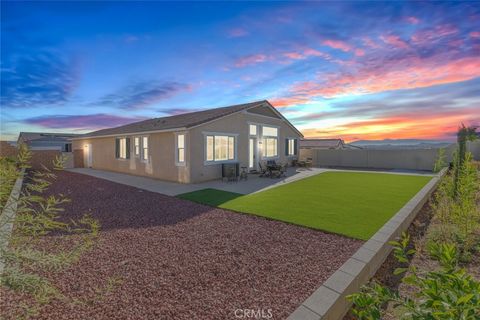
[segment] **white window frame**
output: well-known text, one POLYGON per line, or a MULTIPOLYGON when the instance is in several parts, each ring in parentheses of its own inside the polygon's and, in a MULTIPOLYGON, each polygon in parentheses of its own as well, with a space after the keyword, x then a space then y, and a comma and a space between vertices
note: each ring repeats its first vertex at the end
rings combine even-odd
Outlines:
POLYGON ((148 163, 150 158, 150 136, 148 135, 144 135, 140 137, 141 139, 141 149, 140 158, 142 162, 144 162, 148 163), (145 148, 144 145, 144 141, 145 137, 147 140, 147 147, 145 148), (145 150, 146 148, 147 150, 147 158, 145 159, 145 150))
POLYGON ((175 162, 176 166, 186 166, 186 141, 187 133, 185 132, 179 132, 175 133, 175 162), (184 159, 183 161, 179 161, 179 150, 182 148, 179 148, 178 141, 179 136, 181 136, 182 134, 184 138, 183 145, 184 159))
MULTIPOLYGON (((289 147, 288 145, 289 151, 289 155, 288 153, 287 157, 295 157, 298 155, 295 155, 295 140, 298 138, 290 137, 286 137, 287 140, 288 138, 289 147), (291 141, 293 145, 292 148, 293 153, 291 155, 290 152, 290 143, 291 141)), ((297 144, 298 146, 298 141, 297 144)))
POLYGON ((248 123, 248 133, 250 137, 257 137, 259 132, 259 125, 257 124, 252 123, 248 123), (255 134, 252 134, 250 128, 251 130, 251 126, 253 126, 257 129, 255 129, 255 134))
POLYGON ((119 137, 114 138, 119 140, 119 149, 118 151, 119 155, 120 156, 116 157, 116 160, 124 161, 129 160, 126 156, 127 152, 127 139, 130 137, 126 136, 117 136, 119 137), (125 145, 124 152, 125 150, 125 155, 123 158, 121 154, 122 145, 122 141, 124 141, 125 145))
POLYGON ((238 151, 237 153, 238 145, 238 138, 239 134, 235 133, 215 132, 203 132, 204 138, 204 165, 216 165, 226 163, 234 163, 238 162, 238 151), (213 147, 214 157, 215 159, 215 136, 220 136, 233 137, 234 139, 234 159, 222 160, 207 160, 207 137, 209 136, 214 136, 214 142, 213 147))
POLYGON ((141 137, 139 136, 134 136, 133 139, 133 151, 134 157, 139 158, 141 154, 141 137), (138 141, 138 146, 137 143, 137 139, 138 141), (137 150, 137 146, 138 148, 138 153, 137 150))
POLYGON ((262 159, 279 159, 280 157, 279 148, 280 128, 281 127, 273 125, 267 124, 263 124, 262 123, 261 128, 262 154, 262 159), (267 156, 266 153, 266 139, 276 139, 276 155, 272 156, 267 156), (264 127, 276 128, 277 130, 277 134, 276 136, 264 135, 264 127))

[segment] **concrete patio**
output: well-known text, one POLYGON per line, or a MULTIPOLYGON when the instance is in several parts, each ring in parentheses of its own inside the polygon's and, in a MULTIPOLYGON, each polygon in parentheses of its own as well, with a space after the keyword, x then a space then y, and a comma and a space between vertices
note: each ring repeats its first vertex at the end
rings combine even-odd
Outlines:
POLYGON ((301 169, 292 167, 288 169, 285 178, 277 178, 261 177, 257 174, 249 174, 248 179, 236 182, 227 182, 220 180, 216 180, 194 184, 184 184, 159 180, 150 178, 88 168, 80 168, 68 169, 68 171, 84 174, 122 184, 131 186, 149 191, 171 196, 175 196, 180 194, 210 188, 232 192, 243 194, 248 194, 261 191, 282 185, 318 174, 329 170, 328 169, 316 168, 301 169))

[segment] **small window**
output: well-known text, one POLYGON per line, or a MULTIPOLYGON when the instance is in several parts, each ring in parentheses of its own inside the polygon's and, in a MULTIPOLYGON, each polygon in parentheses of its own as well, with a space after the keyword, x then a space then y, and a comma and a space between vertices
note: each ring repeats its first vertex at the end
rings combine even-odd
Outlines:
POLYGON ((181 164, 185 163, 185 134, 178 134, 177 137, 177 152, 176 157, 177 159, 177 163, 181 164))
POLYGON ((273 127, 263 126, 263 136, 276 137, 278 136, 278 128, 273 127))
POLYGON ((148 161, 149 153, 148 137, 142 137, 142 159, 146 161, 148 161))
POLYGON ((257 134, 257 125, 249 125, 249 134, 253 136, 256 136, 257 134))
POLYGON ((286 154, 287 156, 291 156, 296 155, 296 139, 287 138, 286 141, 286 154))
POLYGON ((134 140, 134 154, 135 156, 139 156, 140 154, 140 137, 135 137, 134 140))
POLYGON ((222 161, 235 160, 235 147, 236 139, 234 136, 218 135, 207 135, 206 138, 206 161, 222 161))

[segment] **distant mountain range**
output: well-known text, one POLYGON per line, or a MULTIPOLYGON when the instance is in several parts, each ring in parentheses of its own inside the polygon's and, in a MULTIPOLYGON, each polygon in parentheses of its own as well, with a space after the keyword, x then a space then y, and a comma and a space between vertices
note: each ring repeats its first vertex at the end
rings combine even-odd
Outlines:
POLYGON ((441 148, 446 147, 452 144, 453 142, 446 141, 432 140, 410 139, 386 139, 382 140, 360 140, 349 143, 352 145, 361 147, 365 149, 400 149, 398 148, 406 149, 418 149, 441 148))

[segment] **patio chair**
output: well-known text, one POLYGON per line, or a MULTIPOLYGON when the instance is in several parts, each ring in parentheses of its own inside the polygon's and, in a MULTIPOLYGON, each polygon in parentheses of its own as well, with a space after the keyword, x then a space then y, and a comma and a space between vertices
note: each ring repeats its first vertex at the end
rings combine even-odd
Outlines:
POLYGON ((263 177, 264 177, 268 175, 268 171, 266 165, 261 162, 259 162, 260 175, 258 176, 263 177))
POLYGON ((286 176, 288 165, 286 162, 285 164, 281 165, 279 172, 279 177, 286 177, 286 176))

